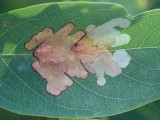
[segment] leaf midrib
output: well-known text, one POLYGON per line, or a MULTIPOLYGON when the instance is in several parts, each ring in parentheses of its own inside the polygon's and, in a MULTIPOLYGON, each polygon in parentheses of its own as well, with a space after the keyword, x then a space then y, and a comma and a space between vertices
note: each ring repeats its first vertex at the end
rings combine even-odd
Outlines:
MULTIPOLYGON (((160 49, 160 47, 145 47, 141 48, 137 48, 125 49, 111 50, 109 51, 115 52, 113 51, 124 50, 128 51, 133 50, 137 50, 150 49, 160 49)), ((34 54, 31 53, 24 54, 20 53, 12 54, 8 53, 10 54, 0 54, 0 56, 27 56, 25 55, 29 56, 34 54)))

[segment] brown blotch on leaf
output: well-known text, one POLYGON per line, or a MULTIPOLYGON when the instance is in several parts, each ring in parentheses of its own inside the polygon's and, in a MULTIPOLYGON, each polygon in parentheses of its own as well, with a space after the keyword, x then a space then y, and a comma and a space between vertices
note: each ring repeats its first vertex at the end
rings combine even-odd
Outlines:
POLYGON ((25 48, 28 50, 32 50, 34 47, 38 46, 38 47, 34 52, 34 56, 39 59, 39 61, 33 62, 32 65, 33 69, 39 73, 47 82, 46 89, 48 93, 58 96, 63 91, 67 88, 66 87, 70 86, 73 84, 73 80, 69 77, 74 77, 74 76, 85 79, 87 78, 88 74, 84 67, 81 63, 79 58, 76 53, 76 52, 72 51, 72 49, 78 41, 79 41, 85 36, 85 32, 81 30, 77 31, 76 33, 72 35, 68 35, 69 33, 75 29, 75 25, 72 23, 68 23, 61 28, 55 33, 52 32, 54 31, 50 28, 45 28, 44 30, 33 36, 31 40, 25 44, 25 48))
POLYGON ((35 47, 43 42, 47 39, 52 35, 53 35, 53 30, 50 28, 45 28, 44 30, 33 36, 31 40, 25 44, 25 48, 28 50, 31 50, 35 47))
MULTIPOLYGON (((111 59, 111 56, 114 56, 112 52, 108 50, 109 47, 115 44, 116 40, 111 38, 108 39, 102 47, 97 47, 99 46, 94 44, 95 38, 94 39, 95 31, 95 27, 94 25, 90 25, 86 28, 86 32, 80 30, 76 32, 72 35, 68 35, 69 33, 75 29, 75 25, 73 23, 69 23, 61 27, 55 34, 51 28, 46 28, 42 31, 32 37, 32 38, 29 42, 25 43, 25 47, 27 50, 31 50, 37 46, 38 46, 35 50, 33 54, 40 61, 36 61, 32 63, 32 65, 33 69, 39 73, 47 82, 46 88, 47 92, 51 94, 56 96, 60 95, 62 91, 66 90, 66 88, 72 85, 74 81, 70 78, 72 77, 76 77, 85 79, 88 77, 88 73, 86 69, 93 74, 96 74, 98 77, 98 79, 102 79, 104 75, 104 72, 113 77, 121 73, 121 69, 119 65, 115 61, 111 59)), ((105 83, 101 84, 101 83, 98 85, 102 85, 105 83)), ((100 32, 102 31, 97 31, 100 32)))
POLYGON ((89 64, 91 64, 95 59, 96 58, 101 55, 103 54, 107 56, 111 56, 113 55, 111 51, 110 51, 107 49, 111 46, 107 45, 103 46, 105 47, 99 48, 95 45, 94 44, 94 40, 93 38, 95 26, 93 25, 89 25, 86 29, 86 35, 87 36, 83 37, 83 39, 78 42, 77 45, 72 48, 73 51, 76 52, 82 63, 85 67, 85 68, 89 68, 86 70, 88 70, 92 73, 95 73, 90 71, 94 71, 92 70, 91 69, 88 65, 89 64))

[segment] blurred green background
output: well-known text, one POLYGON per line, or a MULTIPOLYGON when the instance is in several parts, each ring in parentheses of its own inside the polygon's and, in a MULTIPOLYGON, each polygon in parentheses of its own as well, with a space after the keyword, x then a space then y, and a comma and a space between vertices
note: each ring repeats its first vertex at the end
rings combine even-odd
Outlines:
MULTIPOLYGON (((159 120, 160 118, 160 101, 156 101, 154 102, 149 104, 134 110, 121 114, 113 116, 107 117, 95 118, 95 120, 159 120)), ((3 109, 0 109, 0 120, 64 120, 66 119, 46 118, 36 117, 30 116, 20 115, 7 111, 3 109)), ((68 119, 66 120, 70 120, 72 119, 68 119)), ((77 119, 73 119, 71 120, 75 120, 77 119)), ((78 120, 80 120, 79 118, 78 120)))
MULTIPOLYGON (((134 110, 128 112, 113 116, 107 117, 96 118, 96 119, 105 120, 159 120, 160 118, 160 101, 156 101, 154 102, 149 104, 134 110)), ((160 8, 160 0, 93 0, 94 3, 95 2, 108 2, 117 3, 122 5, 125 6, 131 16, 135 16, 137 14, 148 10, 160 8)), ((42 3, 57 2, 61 2, 66 1, 64 2, 73 1, 82 1, 91 2, 92 0, 0 0, 0 14, 8 11, 20 8, 23 8, 28 6, 42 3)), ((53 119, 47 118, 35 117, 20 115, 7 111, 3 109, 0 109, 0 120, 57 120, 59 119, 51 118, 53 119)))
POLYGON ((62 2, 75 1, 83 1, 90 2, 93 0, 0 0, 0 13, 2 13, 12 10, 20 8, 22 8, 33 5, 44 3, 58 2, 62 2))
POLYGON ((91 0, 94 2, 108 2, 117 3, 122 5, 128 10, 129 14, 133 16, 139 13, 144 12, 144 11, 153 9, 160 8, 160 0, 91 0))
POLYGON ((131 15, 135 15, 144 11, 157 8, 160 8, 160 0, 0 0, 0 13, 2 13, 12 10, 20 8, 22 8, 32 5, 44 3, 56 2, 60 2, 77 1, 81 1, 92 2, 90 1, 97 2, 108 2, 117 3, 122 5, 126 7, 130 14, 131 15))

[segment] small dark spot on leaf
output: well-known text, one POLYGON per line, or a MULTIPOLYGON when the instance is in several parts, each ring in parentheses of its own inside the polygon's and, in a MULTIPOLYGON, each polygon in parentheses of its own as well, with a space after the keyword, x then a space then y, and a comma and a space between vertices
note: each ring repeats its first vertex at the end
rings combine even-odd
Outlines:
POLYGON ((3 26, 8 27, 11 25, 7 22, 5 22, 4 21, 3 26))

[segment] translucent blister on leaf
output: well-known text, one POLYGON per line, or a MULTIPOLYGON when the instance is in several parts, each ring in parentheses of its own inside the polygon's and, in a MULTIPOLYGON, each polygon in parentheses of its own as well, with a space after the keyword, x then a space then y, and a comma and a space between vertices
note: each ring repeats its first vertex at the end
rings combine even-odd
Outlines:
POLYGON ((84 51, 84 49, 80 52, 79 50, 79 55, 82 62, 87 70, 98 77, 97 83, 101 86, 105 84, 107 82, 106 81, 104 77, 105 72, 108 76, 114 77, 122 73, 122 69, 120 68, 125 68, 129 63, 131 59, 131 58, 125 50, 120 50, 113 53, 107 49, 109 49, 109 47, 115 47, 124 45, 128 44, 130 40, 130 36, 127 34, 121 34, 120 31, 115 28, 116 26, 123 28, 129 27, 130 23, 131 22, 127 19, 121 18, 116 18, 97 27, 91 24, 86 29, 86 37, 84 37, 81 41, 77 43, 77 46, 81 48, 86 48, 84 51), (81 56, 84 54, 85 54, 83 57, 81 56))

